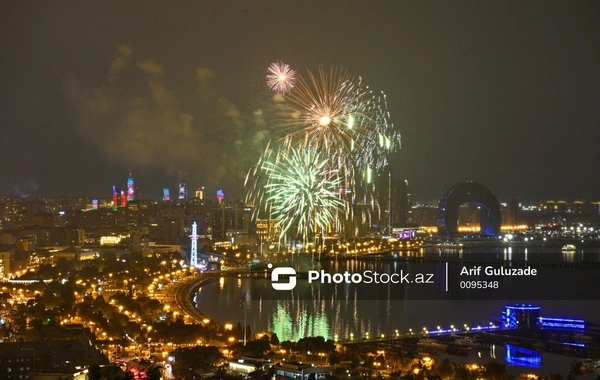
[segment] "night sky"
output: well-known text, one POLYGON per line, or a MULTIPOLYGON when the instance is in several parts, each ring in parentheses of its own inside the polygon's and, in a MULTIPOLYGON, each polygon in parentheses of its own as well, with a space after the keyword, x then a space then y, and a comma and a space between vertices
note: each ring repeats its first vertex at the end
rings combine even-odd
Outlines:
POLYGON ((0 5, 0 187, 0 195, 27 194, 109 197, 113 183, 124 188, 129 171, 133 173, 143 197, 158 199, 164 187, 174 188, 182 180, 192 188, 204 185, 210 194, 222 187, 228 197, 243 197, 243 178, 272 134, 267 116, 273 101, 264 81, 268 64, 279 59, 301 72, 306 68, 342 67, 364 79, 374 90, 386 92, 391 119, 402 134, 402 149, 391 158, 395 176, 408 180, 415 200, 433 200, 458 181, 475 180, 489 187, 501 199, 600 199, 600 1, 366 1, 342 2, 296 1, 151 2, 3 1, 0 5))

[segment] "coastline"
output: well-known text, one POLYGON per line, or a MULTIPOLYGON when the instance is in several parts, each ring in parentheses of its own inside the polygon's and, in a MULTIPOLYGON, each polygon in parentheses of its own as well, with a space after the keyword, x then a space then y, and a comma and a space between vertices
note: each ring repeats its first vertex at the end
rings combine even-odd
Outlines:
POLYGON ((181 310, 199 323, 203 323, 207 319, 212 319, 197 309, 192 302, 192 295, 194 291, 207 284, 216 281, 216 277, 209 274, 201 274, 200 277, 195 277, 179 285, 175 292, 175 300, 181 310))

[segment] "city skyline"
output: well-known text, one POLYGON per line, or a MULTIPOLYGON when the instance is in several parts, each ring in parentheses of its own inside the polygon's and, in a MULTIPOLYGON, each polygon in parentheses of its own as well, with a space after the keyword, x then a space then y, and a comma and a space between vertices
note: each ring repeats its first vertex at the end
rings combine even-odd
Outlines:
MULTIPOLYGON (((217 201, 224 199, 228 201, 245 201, 243 192, 239 197, 233 197, 221 187, 209 188, 202 185, 198 185, 182 182, 170 184, 166 187, 152 188, 140 187, 136 176, 134 176, 135 182, 135 201, 175 201, 199 199, 217 201), (187 194, 184 198, 179 198, 178 193, 182 184, 187 194), (165 199, 165 192, 169 189, 170 199, 165 199)), ((97 200, 112 200, 115 185, 118 191, 127 188, 126 182, 131 176, 122 181, 115 181, 106 189, 92 195, 70 194, 60 194, 50 195, 39 192, 37 188, 33 191, 27 192, 35 187, 31 184, 26 184, 22 187, 16 187, 12 193, 0 194, 0 198, 13 198, 26 200, 27 198, 56 199, 65 198, 97 200)), ((582 202, 596 203, 600 202, 600 196, 595 198, 585 198, 576 194, 566 197, 559 197, 554 194, 550 194, 546 197, 524 198, 516 194, 510 197, 499 197, 493 189, 489 189, 497 196, 499 202, 504 204, 515 200, 524 205, 534 205, 549 202, 564 203, 568 204, 582 202)), ((410 197, 410 202, 413 207, 436 207, 445 191, 463 182, 479 182, 475 181, 462 181, 439 190, 439 194, 430 198, 414 193, 410 184, 407 184, 410 197)), ((398 181, 395 186, 399 186, 399 183, 406 180, 394 177, 394 181, 398 181)), ((467 206, 468 202, 462 205, 467 206)))
POLYGON ((600 2, 549 0, 543 2, 489 1, 350 0, 343 2, 292 1, 98 2, 20 0, 0 3, 0 44, 6 57, 0 63, 0 377, 8 379, 263 380, 331 379, 482 380, 600 380, 600 312, 597 285, 600 266, 600 127, 600 2))
POLYGON ((176 7, 158 4, 140 9, 134 3, 82 6, 69 2, 39 7, 24 3, 4 3, 2 43, 12 58, 1 63, 3 109, 0 115, 5 137, 0 144, 2 161, 11 163, 0 168, 0 193, 102 197, 132 172, 145 197, 159 199, 163 188, 175 189, 178 182, 207 187, 207 195, 220 188, 235 199, 243 199, 243 178, 274 132, 265 121, 273 99, 264 80, 269 64, 280 59, 299 70, 341 66, 386 93, 391 120, 402 135, 402 148, 389 159, 397 178, 406 179, 420 199, 435 199, 455 183, 470 179, 488 186, 501 199, 595 199, 600 179, 594 175, 600 165, 594 142, 598 140, 599 95, 597 4, 549 2, 542 4, 439 4, 432 8, 416 3, 380 3, 377 8, 358 2, 342 9, 329 4, 312 7, 308 4, 246 5, 205 3, 176 7), (303 27, 306 19, 312 20, 312 28, 303 27))

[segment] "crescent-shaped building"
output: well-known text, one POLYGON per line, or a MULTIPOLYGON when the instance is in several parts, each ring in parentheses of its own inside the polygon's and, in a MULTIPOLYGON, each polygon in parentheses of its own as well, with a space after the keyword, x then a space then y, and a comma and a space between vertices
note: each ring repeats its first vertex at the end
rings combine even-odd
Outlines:
POLYGON ((441 198, 437 210, 437 217, 438 233, 450 236, 458 234, 458 208, 465 203, 472 202, 479 206, 481 211, 480 217, 481 235, 492 236, 500 235, 501 219, 502 217, 499 203, 495 195, 486 187, 476 182, 469 181, 457 184, 448 189, 441 198))

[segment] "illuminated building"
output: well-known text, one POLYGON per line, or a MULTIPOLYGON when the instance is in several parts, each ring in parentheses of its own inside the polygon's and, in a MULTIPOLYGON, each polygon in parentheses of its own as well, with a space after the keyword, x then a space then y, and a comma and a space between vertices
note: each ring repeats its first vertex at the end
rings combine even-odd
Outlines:
POLYGON ((127 206, 127 196, 125 192, 123 191, 121 191, 120 198, 120 204, 123 208, 127 206))
POLYGON ((252 206, 248 206, 243 202, 230 202, 213 203, 212 214, 212 220, 211 229, 213 239, 220 240, 231 240, 235 234, 239 239, 243 234, 247 237, 250 231, 252 210, 252 206))
POLYGON ((216 193, 217 199, 219 203, 223 202, 224 197, 224 193, 222 189, 218 189, 216 193))
POLYGON ((431 226, 436 225, 437 217, 437 208, 421 204, 418 204, 411 208, 411 212, 412 218, 415 224, 419 226, 431 226))
POLYGON ((584 320, 578 319, 556 318, 540 317, 540 323, 543 329, 556 329, 579 330, 585 330, 586 325, 584 320))
POLYGON ((1 342, 0 359, 0 371, 2 380, 21 379, 63 379, 82 380, 87 377, 86 368, 107 359, 88 341, 80 339, 57 340, 43 340, 19 342, 1 342))
POLYGON ((187 198, 187 194, 186 187, 185 183, 180 183, 179 186, 179 193, 178 198, 179 200, 183 200, 187 198))
POLYGON ((502 323, 505 328, 514 329, 543 329, 566 330, 584 331, 586 327, 585 321, 580 319, 561 318, 549 317, 541 317, 541 307, 530 305, 506 305, 502 315, 502 323))
POLYGON ((333 367, 329 366, 324 367, 316 366, 312 366, 308 364, 301 364, 283 363, 280 365, 274 365, 275 373, 275 379, 279 380, 286 379, 307 379, 311 377, 318 379, 325 379, 333 375, 333 367))
POLYGON ((195 198, 202 200, 204 199, 204 187, 200 187, 202 188, 198 188, 195 193, 195 198))
POLYGON ((127 181, 127 201, 133 201, 135 198, 135 190, 134 179, 131 174, 130 174, 127 181))
POLYGON ((517 329, 535 329, 541 327, 539 320, 541 307, 528 305, 516 305, 514 306, 506 306, 503 315, 503 323, 506 328, 517 329))
POLYGON ((123 236, 102 236, 100 239, 100 245, 116 245, 120 244, 121 240, 122 240, 123 236))
POLYGON ((279 236, 281 228, 279 222, 275 219, 256 219, 256 233, 261 243, 265 243, 278 241, 279 236))
POLYGON ((239 359, 236 361, 229 361, 229 371, 234 372, 240 374, 244 374, 246 375, 252 372, 257 371, 258 366, 262 366, 262 360, 250 360, 243 358, 245 359, 239 359))
POLYGON ((163 201, 170 201, 170 193, 168 188, 164 188, 163 191, 163 201))
POLYGON ((93 199, 92 202, 92 209, 97 210, 99 207, 98 199, 93 199))
POLYGON ((73 227, 31 227, 23 230, 21 236, 23 238, 29 238, 34 244, 36 248, 56 246, 82 246, 84 242, 84 229, 73 227))
POLYGON ((8 277, 10 273, 11 269, 11 264, 14 262, 15 258, 15 254, 12 252, 0 252, 0 274, 4 277, 8 277))
POLYGON ((119 201, 119 197, 120 191, 118 187, 117 186, 113 186, 112 189, 112 204, 113 210, 117 210, 118 209, 119 201))
POLYGON ((480 234, 490 236, 496 236, 500 234, 502 218, 499 202, 496 197, 489 189, 482 185, 471 181, 459 183, 447 190, 439 201, 437 213, 437 222, 440 234, 451 236, 458 234, 459 207, 466 203, 471 202, 477 205, 479 212, 480 234))

